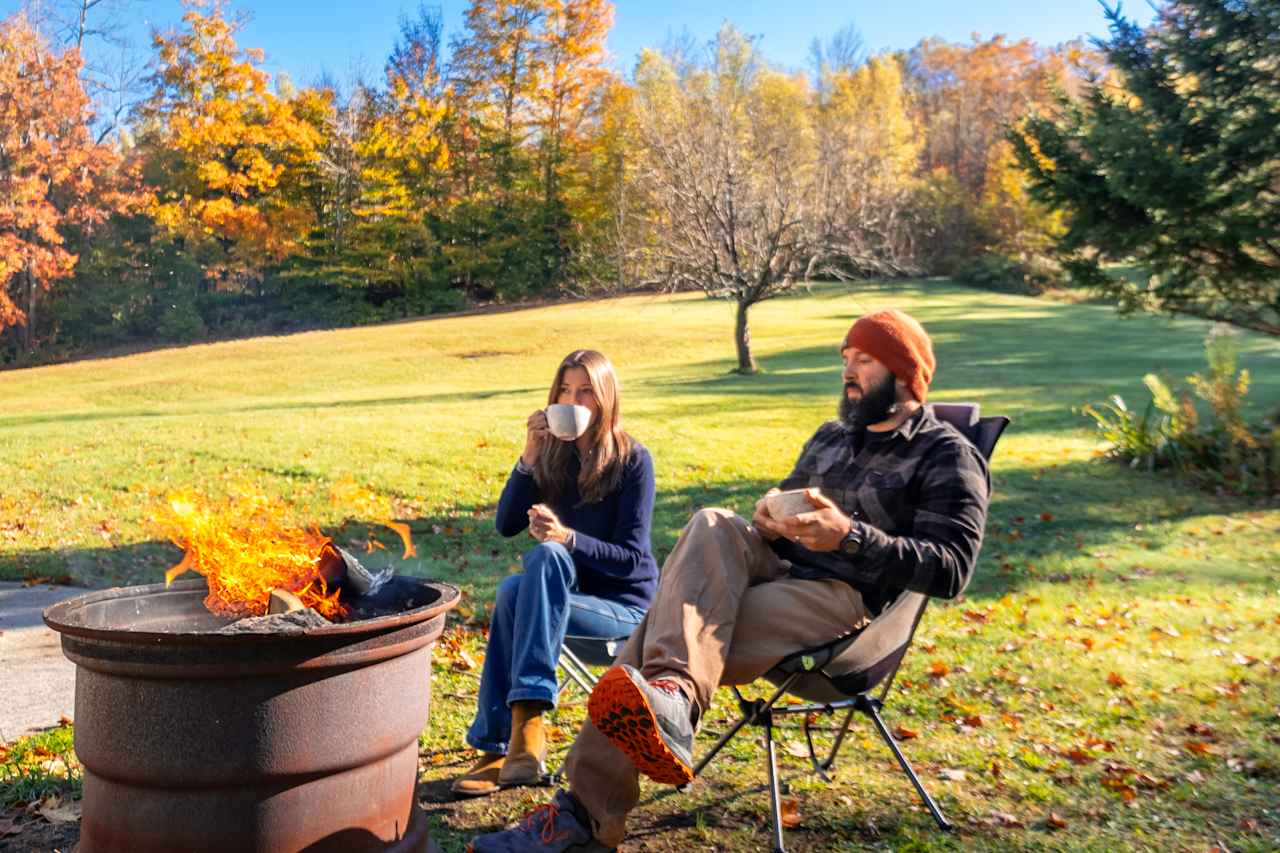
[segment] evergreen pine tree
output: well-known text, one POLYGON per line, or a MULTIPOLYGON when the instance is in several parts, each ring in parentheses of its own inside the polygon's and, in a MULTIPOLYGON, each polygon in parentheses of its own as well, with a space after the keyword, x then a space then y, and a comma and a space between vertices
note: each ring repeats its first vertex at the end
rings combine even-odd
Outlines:
POLYGON ((1220 320, 1274 335, 1280 334, 1280 3, 1275 0, 1174 0, 1161 8, 1157 20, 1145 31, 1109 7, 1110 39, 1098 42, 1119 80, 1107 74, 1092 78, 1081 100, 1062 96, 1057 116, 1035 115, 1010 136, 1039 199, 1066 210, 1068 229, 1062 244, 1065 263, 1077 281, 1096 287, 1128 309, 1143 308, 1220 320), (1134 281, 1106 272, 1107 262, 1133 262, 1150 274, 1134 281))

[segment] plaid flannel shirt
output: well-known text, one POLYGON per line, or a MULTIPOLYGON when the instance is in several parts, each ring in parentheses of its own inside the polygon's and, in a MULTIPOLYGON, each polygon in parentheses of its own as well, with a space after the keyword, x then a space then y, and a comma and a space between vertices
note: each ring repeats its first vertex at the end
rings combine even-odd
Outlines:
POLYGON ((772 542, 776 554, 792 563, 791 576, 801 578, 839 578, 858 588, 871 612, 877 613, 906 589, 941 598, 955 598, 966 588, 973 574, 984 533, 990 490, 988 465, 976 448, 951 425, 940 421, 925 406, 888 434, 868 432, 861 448, 856 449, 853 432, 836 420, 824 424, 804 447, 792 473, 780 484, 783 489, 817 487, 860 526, 864 545, 854 558, 835 552, 814 552, 784 538, 772 542))

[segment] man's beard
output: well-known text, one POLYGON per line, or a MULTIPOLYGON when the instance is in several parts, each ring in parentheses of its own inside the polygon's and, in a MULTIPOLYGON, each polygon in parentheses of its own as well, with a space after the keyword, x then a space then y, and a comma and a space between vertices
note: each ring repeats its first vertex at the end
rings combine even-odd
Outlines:
POLYGON ((860 397, 856 400, 851 399, 848 394, 849 387, 858 387, 852 383, 846 383, 839 404, 838 412, 841 422, 850 429, 861 429, 888 419, 896 407, 896 386, 894 377, 891 373, 883 382, 869 389, 863 389, 860 397))

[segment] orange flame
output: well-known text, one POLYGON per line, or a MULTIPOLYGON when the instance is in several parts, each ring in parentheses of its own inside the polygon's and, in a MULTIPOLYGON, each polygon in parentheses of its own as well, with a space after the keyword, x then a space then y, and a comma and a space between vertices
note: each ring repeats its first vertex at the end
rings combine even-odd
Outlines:
POLYGON ((288 524, 289 508, 280 500, 269 497, 252 485, 240 486, 229 498, 215 503, 193 488, 172 493, 151 519, 155 528, 186 552, 180 562, 165 573, 166 585, 190 569, 206 577, 210 591, 204 602, 207 609, 216 614, 237 617, 266 614, 271 589, 280 588, 296 593, 305 604, 331 620, 345 616, 345 608, 338 602, 339 590, 330 591, 321 567, 324 551, 334 552, 331 540, 314 527, 306 529, 288 524))
POLYGON ((369 489, 357 485, 353 479, 346 478, 333 484, 330 490, 331 501, 336 506, 350 507, 359 514, 367 518, 377 520, 385 526, 390 528, 400 536, 404 549, 402 559, 408 559, 418 555, 411 537, 411 530, 406 523, 393 521, 394 512, 390 499, 381 497, 369 489))

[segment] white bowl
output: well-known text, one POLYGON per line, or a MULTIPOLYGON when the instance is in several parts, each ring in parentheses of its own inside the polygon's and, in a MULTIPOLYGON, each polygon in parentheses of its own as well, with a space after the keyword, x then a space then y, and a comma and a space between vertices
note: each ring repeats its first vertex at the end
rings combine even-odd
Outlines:
POLYGON ((816 509, 806 495, 807 489, 792 489, 765 496, 766 507, 770 515, 776 520, 782 520, 788 517, 816 509))
POLYGON ((586 431, 591 421, 591 410, 584 406, 567 404, 554 404, 547 406, 545 412, 549 429, 553 435, 562 440, 569 441, 576 439, 586 431))

